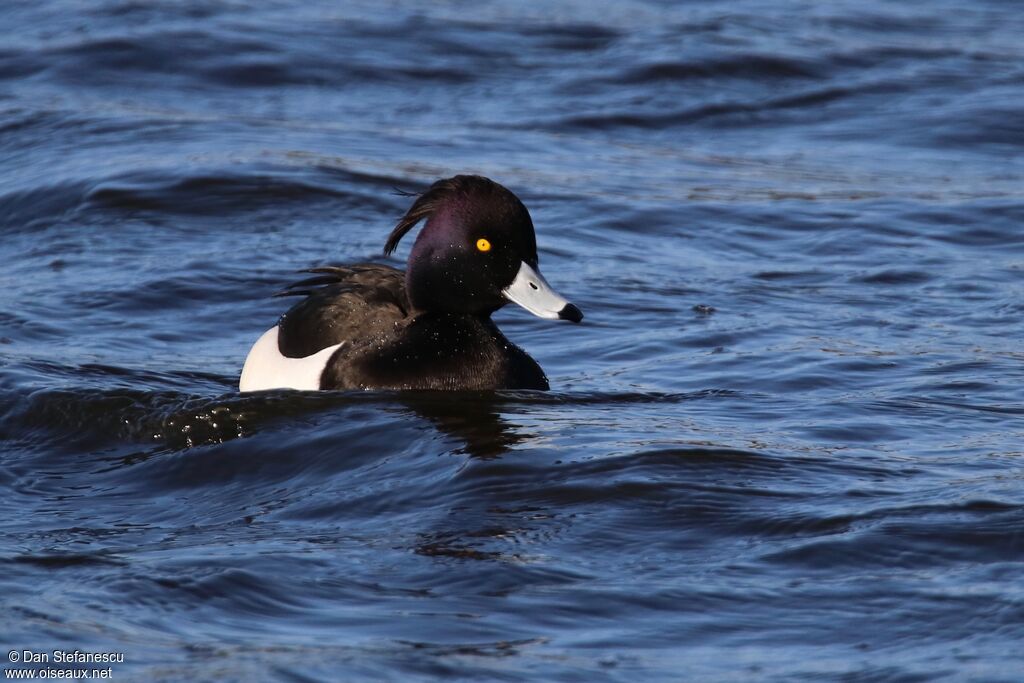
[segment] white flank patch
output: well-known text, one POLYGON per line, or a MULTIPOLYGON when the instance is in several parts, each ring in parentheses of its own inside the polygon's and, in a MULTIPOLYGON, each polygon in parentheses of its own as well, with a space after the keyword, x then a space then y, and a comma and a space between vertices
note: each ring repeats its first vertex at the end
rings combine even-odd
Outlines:
POLYGON ((326 348, 310 356, 299 358, 287 358, 279 352, 278 339, 279 327, 275 326, 263 334, 254 344, 247 357, 240 377, 239 388, 241 392, 245 392, 275 389, 319 390, 321 375, 330 357, 344 342, 326 348))

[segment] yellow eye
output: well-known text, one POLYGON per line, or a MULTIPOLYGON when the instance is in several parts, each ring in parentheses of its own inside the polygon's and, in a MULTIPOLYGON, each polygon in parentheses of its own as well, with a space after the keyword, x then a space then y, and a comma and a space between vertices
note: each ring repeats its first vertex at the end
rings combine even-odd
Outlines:
POLYGON ((488 252, 491 248, 491 244, 488 240, 484 238, 477 239, 476 245, 477 249, 481 252, 488 252))

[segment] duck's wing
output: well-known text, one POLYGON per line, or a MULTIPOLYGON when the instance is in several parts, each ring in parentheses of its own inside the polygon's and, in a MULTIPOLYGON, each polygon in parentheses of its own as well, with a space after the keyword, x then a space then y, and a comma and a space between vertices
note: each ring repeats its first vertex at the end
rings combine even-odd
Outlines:
POLYGON ((279 322, 278 343, 280 353, 289 358, 300 358, 312 355, 323 349, 344 342, 354 342, 393 334, 396 325, 407 317, 410 308, 405 290, 404 273, 392 267, 378 264, 359 264, 351 266, 314 268, 307 271, 315 276, 293 284, 281 292, 278 296, 305 296, 284 315, 279 322))

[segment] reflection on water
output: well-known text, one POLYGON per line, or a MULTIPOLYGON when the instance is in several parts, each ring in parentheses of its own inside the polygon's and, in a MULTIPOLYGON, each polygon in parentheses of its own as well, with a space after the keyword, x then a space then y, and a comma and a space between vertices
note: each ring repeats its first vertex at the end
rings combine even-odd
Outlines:
POLYGON ((418 416, 429 420, 439 431, 452 437, 464 445, 455 452, 483 459, 499 457, 517 444, 535 437, 528 433, 520 433, 515 427, 502 417, 500 412, 506 403, 503 397, 493 392, 464 394, 460 392, 440 395, 434 392, 406 392, 397 397, 400 402, 411 409, 418 416))

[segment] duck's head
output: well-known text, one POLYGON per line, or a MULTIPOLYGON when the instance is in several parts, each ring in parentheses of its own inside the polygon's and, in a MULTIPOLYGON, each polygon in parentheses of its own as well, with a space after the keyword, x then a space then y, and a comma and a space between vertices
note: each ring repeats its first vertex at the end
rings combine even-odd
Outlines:
POLYGON ((436 182, 418 197, 393 230, 385 246, 385 254, 392 253, 403 236, 422 220, 427 219, 410 252, 405 286, 412 306, 417 310, 488 315, 511 300, 539 317, 580 322, 583 316, 579 309, 556 293, 540 274, 534 228, 529 213, 521 201, 508 189, 482 176, 459 175, 436 182))

